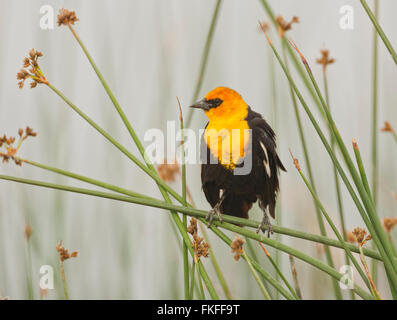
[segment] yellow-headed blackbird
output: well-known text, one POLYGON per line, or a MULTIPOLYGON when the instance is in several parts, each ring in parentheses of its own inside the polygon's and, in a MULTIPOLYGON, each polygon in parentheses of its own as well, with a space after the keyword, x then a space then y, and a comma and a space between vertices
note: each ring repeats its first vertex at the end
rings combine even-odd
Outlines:
POLYGON ((209 120, 201 139, 201 173, 202 187, 206 197, 212 208, 207 215, 207 220, 211 225, 215 212, 222 222, 222 213, 244 218, 248 218, 248 212, 257 199, 260 207, 264 213, 263 219, 257 230, 258 233, 266 222, 269 236, 272 231, 271 224, 266 212, 267 207, 273 219, 275 215, 275 206, 277 193, 279 189, 279 182, 278 177, 279 169, 286 171, 276 152, 275 133, 259 113, 253 111, 236 91, 225 87, 218 87, 207 94, 205 98, 190 107, 203 109, 209 120))

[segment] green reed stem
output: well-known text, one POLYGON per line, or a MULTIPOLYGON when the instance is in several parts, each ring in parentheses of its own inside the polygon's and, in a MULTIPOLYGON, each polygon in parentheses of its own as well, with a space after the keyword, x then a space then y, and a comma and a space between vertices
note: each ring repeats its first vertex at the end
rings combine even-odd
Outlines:
MULTIPOLYGON (((258 257, 254 249, 250 238, 245 237, 245 240, 244 238, 247 247, 248 255, 250 255, 252 260, 257 261, 255 262, 259 263, 258 257)), ((266 281, 263 282, 263 283, 272 300, 274 299, 273 294, 272 296, 271 288, 270 288, 267 280, 263 277, 261 278, 266 281)), ((274 280, 279 281, 279 280, 276 276, 274 280)), ((276 291, 278 297, 278 291, 276 291)), ((277 238, 276 240, 278 240, 277 238)))
POLYGON ((244 257, 244 258, 248 265, 260 289, 266 300, 271 300, 271 298, 263 283, 255 269, 252 264, 250 258, 249 260, 245 252, 243 252, 242 257, 244 257))
MULTIPOLYGON (((220 283, 226 298, 226 299, 231 300, 233 299, 230 290, 224 277, 221 269, 211 245, 209 247, 209 256, 216 274, 220 283)), ((209 242, 208 236, 205 229, 205 228, 202 223, 199 223, 201 233, 202 233, 204 239, 208 244, 209 242)))
MULTIPOLYGON (((0 179, 22 183, 53 189, 66 191, 115 200, 132 203, 175 211, 204 219, 208 212, 187 207, 173 205, 163 201, 157 200, 151 200, 140 197, 122 196, 115 194, 86 189, 43 182, 35 180, 13 177, 4 175, 0 175, 0 179)), ((246 225, 250 221, 242 218, 224 215, 223 222, 214 221, 213 225, 235 232, 266 244, 280 250, 293 255, 302 260, 327 273, 338 280, 343 276, 334 269, 318 260, 290 247, 252 231, 237 226, 229 223, 227 221, 238 224, 242 221, 246 220, 246 225)), ((219 299, 207 274, 199 260, 198 265, 202 277, 210 294, 213 299, 219 299)), ((368 298, 368 294, 356 285, 353 290, 359 295, 364 298, 368 298)), ((176 216, 179 219, 175 219, 178 229, 183 231, 183 225, 181 220, 176 216)), ((190 239, 186 233, 181 233, 186 242, 190 243, 190 239)), ((189 245, 189 251, 194 258, 193 249, 189 245)), ((258 222, 253 222, 252 227, 257 227, 258 222)), ((215 227, 211 228, 215 233, 220 234, 214 231, 215 227)), ((217 216, 213 218, 217 221, 217 216)), ((255 262, 251 262, 255 267, 255 262)))
POLYGON ((297 271, 295 265, 294 259, 292 255, 289 255, 289 259, 290 263, 291 271, 293 278, 295 286, 295 289, 300 300, 302 300, 302 295, 298 279, 297 271))
MULTIPOLYGON (((253 266, 257 272, 259 272, 262 277, 270 284, 282 295, 288 300, 292 300, 295 298, 289 294, 276 279, 275 279, 258 263, 256 259, 247 255, 246 255, 241 257, 245 260, 250 260, 250 262, 253 266)), ((230 247, 232 243, 232 240, 223 232, 216 227, 212 225, 211 226, 211 230, 220 238, 230 247)), ((248 240, 249 240, 248 237, 244 237, 248 240)), ((203 220, 205 219, 201 218, 199 219, 203 220)))
MULTIPOLYGON (((224 221, 220 224, 217 220, 214 224, 231 231, 238 233, 242 235, 258 241, 282 251, 292 255, 305 262, 313 266, 326 273, 335 279, 339 281, 343 276, 342 274, 338 273, 335 269, 320 261, 293 248, 269 238, 264 235, 257 234, 256 232, 243 228, 237 226, 224 221)), ((371 295, 370 295, 362 289, 356 285, 354 285, 354 291, 360 296, 364 299, 372 299, 371 295)))
MULTIPOLYGON (((207 36, 206 41, 201 60, 199 75, 196 84, 193 95, 192 102, 193 104, 198 98, 202 85, 205 73, 208 58, 216 25, 220 10, 222 0, 217 0, 217 2, 213 13, 211 22, 209 30, 207 36)), ((190 127, 191 122, 193 114, 193 110, 189 110, 186 123, 186 127, 190 127)))
MULTIPOLYGON (((272 49, 276 57, 286 76, 293 87, 296 94, 301 103, 321 140, 338 171, 348 190, 358 210, 368 229, 373 236, 373 238, 376 243, 386 267, 392 278, 394 285, 397 285, 397 277, 394 271, 394 268, 392 263, 383 246, 377 234, 375 234, 375 230, 368 217, 347 177, 334 153, 333 153, 331 148, 321 129, 310 110, 306 102, 297 88, 291 76, 282 61, 277 51, 269 39, 268 42, 272 49)), ((338 138, 335 133, 335 125, 331 126, 336 138, 338 138)), ((310 69, 308 72, 311 77, 310 69)), ((328 108, 324 109, 328 111, 328 108)), ((306 63, 305 66, 307 68, 306 63)), ((340 143, 340 141, 336 140, 340 143)))
MULTIPOLYGON (((344 241, 347 241, 347 234, 345 225, 345 221, 343 205, 341 190, 340 185, 340 180, 338 174, 337 168, 333 164, 333 170, 335 185, 335 189, 337 198, 339 217, 341 225, 342 236, 344 241)), ((327 70, 326 64, 323 68, 323 74, 324 90, 326 102, 330 113, 331 111, 329 93, 328 85, 327 70)), ((330 130, 329 134, 330 138, 331 148, 335 154, 335 142, 336 144, 335 138, 331 130, 330 130)), ((350 260, 346 251, 345 253, 345 261, 346 265, 350 265, 350 260)), ((351 297, 353 301, 355 297, 353 292, 351 292, 351 297)))
POLYGON ((397 64, 397 55, 395 51, 388 38, 379 24, 377 18, 371 10, 365 0, 360 0, 361 3, 363 7, 373 24, 377 32, 381 38, 392 57, 395 63, 397 64))
MULTIPOLYGON (((262 243, 259 243, 264 251, 265 251, 265 254, 274 268, 275 268, 276 272, 280 277, 291 293, 294 297, 295 299, 300 300, 301 298, 294 290, 291 285, 288 281, 284 275, 281 271, 277 264, 272 258, 269 253, 266 249, 262 243)), ((278 250, 275 252, 279 252, 278 250)))
MULTIPOLYGON (((186 170, 185 157, 184 134, 184 129, 182 109, 180 103, 179 99, 177 98, 179 109, 180 118, 181 144, 181 157, 182 165, 181 163, 182 169, 182 191, 183 205, 187 207, 186 180, 186 170)), ((184 274, 185 300, 189 298, 189 269, 188 250, 186 245, 183 241, 183 252, 184 274)), ((183 223, 186 230, 187 228, 187 216, 183 214, 183 223)))
POLYGON ((94 121, 89 117, 80 109, 75 105, 65 96, 56 88, 52 84, 47 85, 67 104, 78 114, 111 143, 131 160, 142 170, 152 178, 156 183, 161 185, 164 189, 176 199, 181 202, 183 201, 182 197, 160 179, 156 172, 153 171, 146 167, 144 163, 143 163, 118 142, 108 133, 103 129, 94 121))
MULTIPOLYGON (((374 29, 373 34, 373 41, 372 64, 372 129, 372 192, 375 206, 377 202, 377 195, 378 173, 378 142, 377 144, 378 136, 378 72, 378 37, 376 29, 374 29)), ((374 0, 374 14, 377 21, 379 14, 379 0, 374 0)))
POLYGON ((357 164, 361 178, 365 190, 369 196, 371 196, 371 192, 369 184, 365 170, 361 155, 357 142, 354 139, 353 142, 353 148, 357 164))
MULTIPOLYGON (((375 208, 377 208, 378 177, 378 126, 377 128, 378 120, 378 35, 375 27, 373 33, 373 39, 372 62, 372 148, 371 152, 372 168, 372 192, 375 208)), ((372 277, 375 283, 377 282, 378 264, 375 260, 371 260, 371 269, 372 277)), ((378 20, 379 14, 379 0, 374 0, 374 15, 377 21, 378 20)), ((372 243, 372 247, 374 247, 376 243, 372 243)))
POLYGON ((298 166, 297 169, 300 175, 306 186, 310 192, 313 198, 316 202, 322 213, 338 239, 343 246, 346 253, 350 259, 353 263, 357 270, 360 274, 365 284, 370 288, 370 286, 367 280, 367 278, 356 259, 355 258, 348 247, 344 245, 344 240, 340 233, 322 204, 316 192, 310 184, 306 177, 298 166))
MULTIPOLYGON (((305 67, 320 100, 322 107, 326 114, 329 126, 332 130, 349 171, 368 215, 368 216, 364 213, 362 216, 365 220, 368 229, 372 229, 374 233, 371 233, 383 258, 385 265, 387 271, 391 277, 394 283, 393 285, 397 285, 397 269, 396 258, 393 253, 392 247, 389 242, 378 217, 371 197, 367 193, 359 176, 347 149, 326 104, 315 79, 306 60, 296 47, 295 48, 301 56, 302 63, 305 67), (370 223, 368 220, 369 216, 370 223)), ((328 152, 329 145, 325 139, 324 142, 328 152)), ((336 160, 335 155, 329 150, 333 155, 336 160)), ((391 288, 393 288, 392 284, 390 282, 391 288)))
MULTIPOLYGON (((28 164, 56 173, 81 181, 94 185, 119 193, 136 198, 142 198, 151 201, 159 201, 157 199, 123 188, 88 177, 60 169, 17 157, 20 160, 28 164)), ((274 232, 290 236, 339 248, 343 248, 339 241, 318 235, 311 234, 300 231, 277 226, 273 226, 274 232)), ((243 219, 225 215, 226 221, 249 227, 255 228, 258 226, 259 222, 247 219, 243 219)), ((186 214, 197 217, 198 212, 201 212, 201 216, 205 217, 207 213, 204 211, 188 207, 186 214)), ((365 254, 370 257, 381 261, 381 258, 377 252, 368 249, 364 249, 365 254)), ((33 181, 20 178, 5 176, 0 176, 0 179, 16 181, 12 179, 17 179, 17 182, 25 183, 25 181, 33 181)), ((358 247, 350 243, 346 242, 344 244, 348 246, 351 251, 359 253, 358 247)), ((263 231, 267 230, 264 226, 263 231)), ((173 208, 180 208, 176 206, 173 208)))
MULTIPOLYGON (((345 220, 344 215, 343 204, 340 186, 340 182, 337 170, 335 166, 333 166, 334 177, 338 206, 339 216, 340 220, 342 233, 344 241, 347 241, 346 234, 345 220)), ((326 67, 327 66, 323 67, 323 77, 325 97, 330 113, 331 111, 330 102, 327 76, 326 67)), ((331 149, 335 154, 335 142, 336 144, 335 138, 332 133, 331 131, 330 134, 331 149)), ((346 264, 349 264, 349 260, 346 254, 346 264)))
MULTIPOLYGON (((128 119, 108 85, 95 63, 85 46, 73 28, 69 23, 68 26, 73 35, 80 45, 103 86, 114 106, 129 132, 133 140, 144 160, 148 168, 152 173, 158 177, 157 173, 153 165, 150 161, 146 155, 145 150, 128 119)), ((188 276, 189 278, 188 263, 187 250, 186 248, 187 244, 184 244, 183 248, 184 250, 183 258, 184 262, 184 272, 185 294, 185 299, 188 295, 189 290, 188 287, 189 283, 188 276)), ((167 202, 172 203, 167 193, 163 187, 161 183, 157 182, 159 188, 162 195, 167 202)), ((185 231, 187 223, 186 217, 184 217, 185 231)), ((171 215, 176 215, 176 213, 171 212, 171 215)), ((186 195, 183 200, 186 202, 186 195)), ((181 232, 187 232, 182 230, 181 230, 181 232)))
MULTIPOLYGON (((316 189, 313 175, 311 165, 311 163, 301 120, 295 94, 291 85, 289 83, 290 92, 293 105, 300 138, 302 146, 304 152, 305 162, 308 172, 311 185, 316 193, 316 189)), ((317 204, 315 200, 313 199, 315 211, 316 211, 317 223, 318 223, 321 235, 326 236, 326 231, 324 223, 320 209, 317 204)), ((334 280, 332 283, 334 292, 336 299, 341 300, 342 296, 341 290, 337 281, 334 280)), ((326 259, 328 264, 332 267, 334 267, 334 263, 333 261, 331 252, 329 247, 325 246, 326 259)), ((285 49, 287 47, 287 43, 284 42, 282 45, 282 52, 286 69, 290 72, 289 70, 288 61, 286 56, 285 49)))
POLYGON ((189 300, 193 300, 194 296, 195 278, 195 266, 196 264, 193 259, 191 270, 190 277, 190 282, 191 280, 190 287, 189 296, 189 300))
POLYGON ((397 283, 397 264, 393 264, 394 255, 390 244, 384 231, 376 212, 372 198, 366 191, 366 189, 358 174, 353 162, 337 128, 332 116, 329 111, 329 109, 325 102, 320 90, 307 62, 305 58, 303 63, 315 88, 327 117, 329 124, 332 129, 345 161, 361 198, 365 207, 371 222, 374 227, 378 237, 381 241, 380 243, 387 253, 384 258, 390 259, 391 267, 394 268, 394 276, 397 283))
POLYGON ((376 300, 381 300, 380 296, 376 288, 375 284, 372 279, 370 273, 368 266, 366 262, 365 257, 362 251, 362 247, 360 244, 360 258, 365 270, 366 270, 369 282, 370 282, 370 289, 371 293, 376 300))
POLYGON ((199 272, 197 272, 197 279, 198 277, 197 281, 199 285, 199 288, 200 300, 205 300, 205 293, 204 293, 202 281, 201 276, 199 272))

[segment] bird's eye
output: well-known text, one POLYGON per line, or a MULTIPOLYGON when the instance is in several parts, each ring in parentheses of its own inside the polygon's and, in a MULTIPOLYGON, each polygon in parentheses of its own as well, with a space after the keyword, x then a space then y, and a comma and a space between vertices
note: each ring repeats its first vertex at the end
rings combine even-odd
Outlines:
POLYGON ((214 99, 208 100, 207 103, 210 107, 210 108, 214 108, 220 105, 220 104, 224 101, 218 98, 216 98, 214 99))

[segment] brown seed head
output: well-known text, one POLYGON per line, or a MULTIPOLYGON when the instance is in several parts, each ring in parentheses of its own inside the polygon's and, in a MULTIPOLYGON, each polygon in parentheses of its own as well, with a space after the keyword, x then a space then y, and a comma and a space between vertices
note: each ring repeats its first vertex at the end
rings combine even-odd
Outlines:
POLYGON ((0 139, 0 157, 3 161, 3 163, 7 163, 10 159, 14 160, 16 165, 21 166, 23 161, 16 156, 23 142, 30 136, 34 137, 38 134, 32 130, 28 125, 25 130, 21 129, 18 130, 19 140, 18 145, 14 148, 15 137, 8 137, 4 134, 0 139))
POLYGON ((165 182, 174 182, 176 178, 177 175, 180 174, 180 169, 179 165, 175 159, 173 164, 168 163, 166 158, 163 164, 157 166, 157 171, 161 179, 165 182))
POLYGON ((57 26, 73 24, 72 25, 79 20, 76 15, 75 11, 70 11, 64 8, 60 9, 58 16, 57 16, 58 18, 57 23, 59 25, 57 26))
POLYGON ((190 223, 187 229, 187 232, 191 234, 193 239, 194 240, 190 243, 194 251, 194 258, 195 262, 199 261, 201 257, 205 257, 205 258, 209 256, 209 244, 204 241, 203 238, 198 236, 197 220, 195 218, 191 218, 190 223))
POLYGON ((74 251, 71 253, 69 253, 68 249, 64 248, 64 247, 62 244, 62 240, 61 240, 56 247, 56 249, 58 252, 60 257, 60 261, 62 262, 68 259, 73 258, 79 257, 78 256, 78 251, 74 251))
POLYGON ((29 52, 28 57, 25 57, 23 61, 23 68, 17 74, 18 86, 22 89, 24 85, 25 80, 30 78, 32 82, 30 83, 30 87, 33 88, 37 86, 37 84, 41 83, 48 84, 47 80, 44 76, 38 64, 38 58, 44 55, 35 49, 31 49, 29 52))
POLYGON ((346 234, 347 241, 351 243, 355 243, 357 242, 357 238, 356 237, 351 231, 347 231, 346 234))
POLYGON ((335 59, 334 58, 330 58, 329 54, 329 50, 325 49, 324 49, 320 50, 320 51, 322 55, 321 58, 316 59, 317 63, 322 65, 324 70, 325 70, 328 65, 334 63, 335 61, 335 59))
POLYGON ((192 235, 193 235, 198 232, 197 224, 197 220, 195 218, 191 218, 189 226, 187 228, 187 232, 191 234, 192 235))
POLYGON ((360 227, 356 227, 352 232, 353 234, 356 238, 359 245, 362 246, 368 241, 372 239, 372 236, 367 234, 366 230, 360 227))
POLYGON ((280 35, 280 37, 284 37, 286 31, 291 30, 293 22, 294 23, 299 23, 299 19, 297 16, 293 16, 293 17, 290 22, 288 22, 280 15, 276 17, 276 21, 278 26, 278 30, 280 35))
POLYGON ((390 123, 387 121, 384 122, 384 127, 382 128, 381 129, 382 132, 394 132, 394 130, 390 123))
POLYGON ((243 245, 245 242, 243 239, 236 235, 231 245, 232 251, 232 253, 235 253, 234 258, 237 262, 239 260, 244 251, 243 249, 243 245))
POLYGON ((382 219, 382 223, 385 230, 385 231, 389 233, 393 227, 397 224, 397 217, 394 218, 386 217, 382 219))

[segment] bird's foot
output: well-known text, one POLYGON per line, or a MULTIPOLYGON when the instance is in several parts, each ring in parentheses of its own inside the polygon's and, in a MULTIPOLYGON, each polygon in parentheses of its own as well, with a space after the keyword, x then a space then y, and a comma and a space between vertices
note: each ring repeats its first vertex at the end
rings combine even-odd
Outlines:
POLYGON ((268 237, 270 238, 270 234, 273 234, 274 232, 269 218, 265 210, 264 209, 264 214, 263 218, 256 231, 256 233, 259 233, 262 229, 265 224, 266 224, 266 228, 268 237))
POLYGON ((221 222, 223 221, 222 214, 220 208, 220 204, 222 203, 218 203, 209 211, 206 217, 206 219, 208 222, 208 228, 211 226, 214 218, 215 214, 218 216, 218 220, 221 222))

